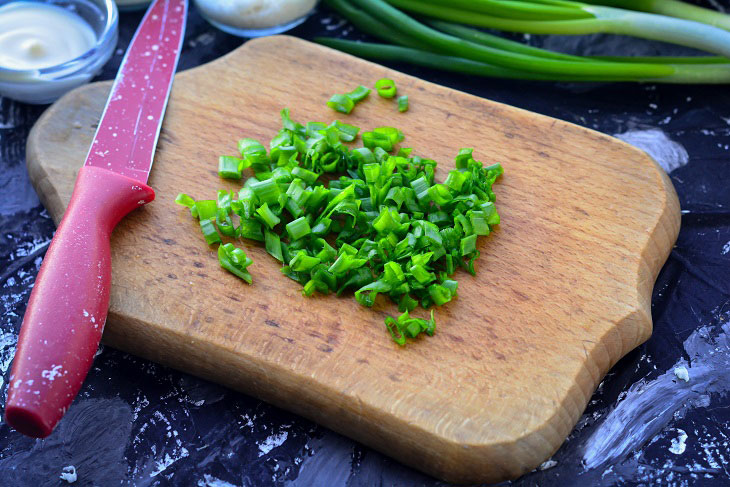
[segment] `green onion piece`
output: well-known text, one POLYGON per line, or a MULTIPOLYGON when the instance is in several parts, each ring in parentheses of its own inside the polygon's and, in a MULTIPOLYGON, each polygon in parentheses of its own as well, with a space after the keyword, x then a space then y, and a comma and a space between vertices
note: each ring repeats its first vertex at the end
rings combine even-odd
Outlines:
POLYGON ((481 211, 471 210, 467 212, 474 234, 479 235, 488 235, 490 232, 488 221, 485 212, 481 211))
POLYGON ((415 338, 422 333, 427 333, 430 337, 435 333, 435 322, 433 314, 433 310, 431 311, 430 320, 426 320, 418 318, 413 318, 409 316, 409 311, 406 310, 396 319, 390 316, 385 318, 385 324, 395 342, 402 346, 406 344, 406 337, 411 338, 415 338))
POLYGON ((316 181, 319 176, 317 173, 301 167, 294 167, 292 170, 292 175, 306 182, 307 184, 312 185, 316 181))
POLYGON ((435 280, 435 275, 427 270, 424 266, 420 265, 413 265, 409 271, 414 278, 421 284, 427 284, 435 280))
POLYGON ((444 183, 447 186, 451 189, 455 191, 460 192, 462 188, 468 177, 467 174, 471 173, 464 173, 457 170, 453 170, 449 172, 449 173, 444 183))
POLYGON ((284 259, 282 254, 282 250, 281 243, 279 235, 267 229, 264 233, 265 239, 265 248, 268 253, 272 256, 279 261, 283 263, 284 259))
POLYGON ((391 285, 383 281, 379 280, 362 287, 357 291, 355 293, 356 300, 363 306, 372 307, 378 294, 382 292, 388 292, 392 289, 391 285))
POLYGON ((188 195, 184 193, 179 193, 175 199, 175 203, 192 209, 193 208, 195 204, 195 200, 188 195))
POLYGON ((435 304, 439 306, 443 305, 447 303, 452 299, 452 295, 449 289, 442 285, 434 284, 428 287, 428 292, 431 298, 435 304))
POLYGON ((461 239, 460 244, 460 250, 461 256, 466 256, 471 254, 471 253, 476 251, 476 241, 477 235, 473 234, 468 236, 461 239))
POLYGON ((285 227, 291 241, 297 240, 306 236, 311 233, 311 229, 306 217, 301 217, 289 223, 285 227))
POLYGON ((342 253, 329 268, 328 271, 337 276, 342 276, 350 270, 359 268, 363 266, 368 262, 367 259, 356 258, 356 257, 350 254, 342 253))
POLYGON ((371 90, 361 85, 354 90, 346 94, 346 96, 356 103, 361 101, 365 99, 369 94, 371 90))
POLYGON ((219 159, 218 173, 221 178, 230 179, 241 179, 242 175, 242 171, 247 162, 240 158, 229 156, 220 156, 219 159))
POLYGON ((250 184, 250 187, 260 203, 276 204, 281 193, 278 183, 272 178, 250 184))
POLYGON ((282 121, 283 128, 292 132, 300 136, 304 128, 299 124, 293 121, 290 117, 290 111, 288 108, 284 108, 280 113, 282 121))
POLYGON ((380 96, 384 98, 392 98, 396 95, 397 89, 394 81, 390 79, 385 78, 378 80, 375 84, 375 88, 380 96))
POLYGON ((245 162, 244 166, 253 168, 256 173, 260 172, 268 167, 269 161, 265 147, 254 139, 246 138, 238 141, 238 148, 245 162))
POLYGON ((332 125, 339 131, 339 136, 340 140, 348 142, 355 140, 360 130, 360 128, 356 126, 340 122, 337 120, 335 120, 332 125))
POLYGON ((321 262, 330 262, 334 260, 337 256, 336 250, 323 239, 319 238, 315 240, 315 248, 321 248, 315 257, 319 258, 321 262))
POLYGON ((453 297, 457 296, 458 282, 454 280, 446 279, 442 282, 442 286, 446 288, 450 291, 452 297, 453 297))
POLYGON ((233 200, 233 191, 225 190, 219 190, 217 195, 217 199, 216 203, 218 210, 224 210, 227 214, 231 212, 231 207, 233 200))
POLYGON ((318 258, 307 255, 306 251, 300 250, 294 256, 289 263, 289 267, 296 272, 305 272, 310 270, 316 265, 320 263, 320 261, 318 258))
POLYGON ((398 97, 398 109, 400 113, 406 112, 409 108, 409 102, 407 94, 402 96, 398 97))
POLYGON ((403 133, 398 129, 394 127, 385 126, 379 127, 374 129, 373 132, 387 136, 394 145, 400 142, 405 138, 403 133))
POLYGON ((400 312, 411 311, 418 306, 418 301, 414 299, 408 294, 404 294, 401 298, 399 302, 398 308, 400 312))
POLYGON ((233 237, 237 236, 236 234, 236 230, 234 227, 228 212, 222 208, 217 209, 216 224, 220 233, 226 236, 233 237))
POLYGON ((400 329, 396 320, 390 316, 385 317, 385 324, 393 339, 397 344, 401 346, 405 346, 406 342, 406 338, 404 334, 400 329))
POLYGON ((334 94, 327 103, 329 107, 338 112, 349 114, 354 107, 355 103, 351 98, 346 95, 338 94, 334 94))
POLYGON ((200 222, 200 226, 205 240, 208 245, 212 245, 216 243, 220 243, 221 239, 215 226, 212 220, 208 219, 202 219, 200 222))
POLYGON ((272 229, 282 220, 271 211, 267 203, 265 203, 255 211, 264 223, 270 228, 268 229, 272 229))
POLYGON ((467 169, 468 161, 472 159, 473 149, 471 148, 461 148, 455 160, 455 167, 458 169, 467 169))
POLYGON ((302 290, 302 294, 308 297, 312 295, 316 289, 317 286, 315 281, 314 280, 310 280, 304 285, 302 290))
POLYGON ((252 277, 246 268, 254 262, 241 250, 230 243, 218 246, 218 257, 221 267, 229 271, 249 284, 252 284, 252 277))
POLYGON ((373 153, 369 148, 365 147, 354 149, 351 153, 352 158, 361 165, 372 163, 377 163, 376 159, 373 153))
POLYGON ((317 236, 321 236, 325 235, 329 233, 329 229, 332 222, 332 219, 325 218, 316 223, 312 230, 312 234, 317 236))
POLYGON ((213 219, 217 216, 217 202, 214 200, 199 200, 194 203, 193 209, 197 212, 198 217, 201 221, 213 219))
POLYGON ((377 163, 373 163, 371 164, 365 164, 362 169, 365 176, 365 179, 368 184, 374 184, 377 180, 380 174, 381 165, 377 163))
POLYGON ((365 147, 370 149, 374 149, 378 147, 388 152, 393 149, 393 143, 388 135, 373 131, 371 132, 363 132, 362 137, 363 143, 365 147))
POLYGON ((242 156, 245 158, 264 155, 266 154, 266 149, 261 143, 254 139, 249 138, 245 138, 238 141, 238 149, 242 156))
POLYGON ((430 200, 441 206, 442 206, 450 202, 453 198, 447 186, 440 184, 435 184, 428 189, 430 200))

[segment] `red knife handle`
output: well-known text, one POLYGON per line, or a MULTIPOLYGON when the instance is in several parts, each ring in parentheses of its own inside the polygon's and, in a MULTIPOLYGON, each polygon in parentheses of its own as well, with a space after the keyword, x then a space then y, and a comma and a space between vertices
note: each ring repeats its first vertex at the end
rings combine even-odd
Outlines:
POLYGON ((50 245, 33 288, 20 332, 17 349, 10 377, 5 413, 6 422, 21 433, 33 437, 43 438, 50 434, 77 394, 90 368, 99 344, 107 315, 110 293, 111 269, 110 236, 117 223, 132 210, 154 199, 154 191, 147 185, 117 173, 98 167, 85 166, 79 172, 70 203, 50 245))

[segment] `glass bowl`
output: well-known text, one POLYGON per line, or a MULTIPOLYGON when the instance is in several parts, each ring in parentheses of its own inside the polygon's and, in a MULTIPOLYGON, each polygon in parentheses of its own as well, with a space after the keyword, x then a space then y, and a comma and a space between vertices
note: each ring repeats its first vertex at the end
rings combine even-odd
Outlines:
MULTIPOLYGON (((27 103, 40 104, 51 103, 68 91, 89 81, 98 73, 114 52, 118 37, 118 14, 116 5, 113 0, 21 0, 27 3, 45 3, 64 8, 76 14, 89 25, 96 35, 96 44, 82 55, 60 64, 44 68, 23 70, 0 67, 0 95, 27 103)), ((16 2, 18 0, 0 0, 0 8, 16 2)))
POLYGON ((260 0, 195 0, 195 5, 203 17, 215 27, 227 33, 240 37, 251 38, 278 34, 289 30, 303 23, 313 12, 320 0, 278 0, 282 5, 279 9, 278 21, 275 21, 277 13, 264 10, 262 18, 253 18, 244 16, 241 11, 245 8, 245 5, 259 2, 264 3, 273 3, 260 0))

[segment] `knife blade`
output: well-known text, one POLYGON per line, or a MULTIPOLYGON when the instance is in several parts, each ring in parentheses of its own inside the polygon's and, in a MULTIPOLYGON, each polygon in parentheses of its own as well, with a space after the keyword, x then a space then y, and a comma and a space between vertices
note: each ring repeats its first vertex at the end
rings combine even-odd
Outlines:
POLYGON ((149 8, 131 42, 113 85, 84 166, 80 169, 69 205, 50 245, 34 285, 24 317, 9 381, 5 418, 9 425, 25 435, 41 438, 50 435, 80 389, 93 361, 106 321, 110 295, 111 269, 110 235, 117 223, 132 210, 152 201, 156 195, 147 182, 181 48, 187 14, 187 0, 156 0, 149 8))

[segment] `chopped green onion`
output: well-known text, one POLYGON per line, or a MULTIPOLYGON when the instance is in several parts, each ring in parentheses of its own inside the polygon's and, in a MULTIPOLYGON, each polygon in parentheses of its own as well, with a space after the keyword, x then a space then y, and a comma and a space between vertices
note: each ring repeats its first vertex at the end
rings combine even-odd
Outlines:
POLYGON ((195 204, 195 200, 188 195, 184 193, 179 193, 175 200, 175 203, 185 206, 189 208, 193 208, 195 204))
POLYGON ((452 296, 450 289, 442 285, 434 284, 428 287, 428 291, 431 298, 436 305, 440 306, 447 303, 451 300, 452 296))
POLYGON ((254 219, 244 219, 242 218, 239 225, 238 230, 238 236, 258 241, 265 241, 264 234, 262 231, 262 224, 258 220, 254 219))
POLYGON ((384 98, 392 98, 396 95, 397 89, 394 81, 390 79, 384 78, 379 80, 375 83, 375 87, 379 95, 384 98))
POLYGON ((241 250, 230 243, 219 245, 218 252, 218 257, 221 267, 229 271, 249 284, 252 284, 252 277, 246 268, 254 262, 241 250))
POLYGON ((371 90, 361 85, 354 90, 345 95, 350 98, 353 102, 357 103, 365 99, 369 94, 371 90))
POLYGON ((319 175, 317 173, 298 166, 293 168, 291 172, 293 176, 301 179, 305 182, 310 185, 314 183, 317 179, 319 175))
POLYGON ((271 211, 267 203, 265 203, 257 209, 256 212, 264 223, 270 228, 268 229, 272 229, 282 220, 271 211))
POLYGON ((320 259, 307 255, 306 251, 302 250, 296 253, 289 263, 290 268, 296 272, 308 271, 316 265, 320 263, 320 259))
POLYGON ((276 204, 281 193, 278 183, 272 178, 252 183, 250 187, 258 200, 263 203, 276 204))
POLYGON ((426 333, 431 337, 435 331, 435 322, 433 314, 433 310, 431 311, 430 320, 409 317, 409 310, 406 309, 397 319, 390 316, 385 317, 385 324, 393 339, 398 345, 403 346, 406 344, 406 338, 415 338, 422 333, 426 333))
POLYGON ((216 243, 220 243, 221 239, 215 226, 212 220, 208 219, 201 219, 200 222, 200 226, 205 240, 208 245, 212 245, 216 243))
POLYGON ((280 262, 284 262, 281 243, 279 235, 274 232, 267 230, 266 229, 264 233, 265 239, 265 248, 268 253, 280 262))
POLYGON ((208 220, 216 218, 217 214, 217 202, 214 200, 199 200, 194 203, 193 210, 195 210, 197 216, 201 221, 208 220))
POLYGON ((241 179, 242 175, 242 170, 247 166, 247 162, 242 159, 230 156, 219 156, 219 162, 218 173, 221 178, 232 179, 241 179))
POLYGON ((373 132, 378 134, 383 135, 388 137, 392 144, 396 144, 400 142, 404 139, 404 135, 398 128, 385 126, 383 127, 374 128, 373 132))
POLYGON ((301 284, 303 295, 354 292, 355 299, 363 306, 373 306, 379 294, 385 294, 403 314, 397 318, 387 317, 386 325, 393 339, 401 345, 424 333, 431 336, 436 328, 432 313, 430 320, 409 316, 419 306, 445 305, 457 296, 458 283, 450 277, 459 266, 473 274, 475 261, 479 256, 477 237, 490 234, 492 225, 500 224, 492 184, 504 172, 500 164, 486 165, 475 159, 473 149, 461 149, 455 160, 456 167, 441 184, 435 180, 436 161, 411 154, 411 149, 402 148, 394 155, 393 148, 405 138, 396 127, 383 126, 362 133, 363 147, 349 148, 342 143, 355 140, 360 131, 359 127, 335 121, 328 125, 319 122, 295 123, 286 109, 281 112, 283 126, 270 143, 270 152, 254 139, 242 139, 239 143, 242 159, 225 156, 219 160, 222 174, 236 177, 239 167, 253 167, 255 176, 247 179, 240 191, 220 190, 215 200, 196 200, 184 194, 177 195, 176 202, 191 209, 191 214, 200 220, 201 231, 208 245, 220 244, 218 251, 221 266, 251 283, 246 267, 250 262, 241 249, 221 242, 221 235, 263 242, 267 253, 284 265, 280 272, 301 284), (326 178, 320 178, 321 173, 333 173, 326 178))
POLYGON ((403 95, 403 96, 398 97, 398 109, 400 113, 406 112, 409 108, 409 100, 407 95, 403 95))
POLYGON ((393 143, 390 137, 386 134, 376 132, 372 131, 373 132, 366 132, 362 134, 363 143, 366 148, 373 149, 377 147, 381 148, 388 152, 393 149, 393 143))
POLYGON ((460 252, 462 256, 466 256, 476 251, 476 241, 477 235, 473 234, 468 236, 461 239, 460 246, 460 252))
POLYGON ((349 114, 354 107, 355 103, 349 96, 340 94, 334 94, 327 103, 328 106, 334 110, 342 113, 349 114))
POLYGON ((359 132, 360 128, 356 126, 340 122, 337 120, 335 120, 332 125, 337 129, 339 134, 339 138, 343 141, 350 142, 354 140, 359 132))
POLYGON ((291 241, 295 241, 308 235, 311 233, 311 229, 306 217, 301 217, 289 223, 285 227, 291 241))

